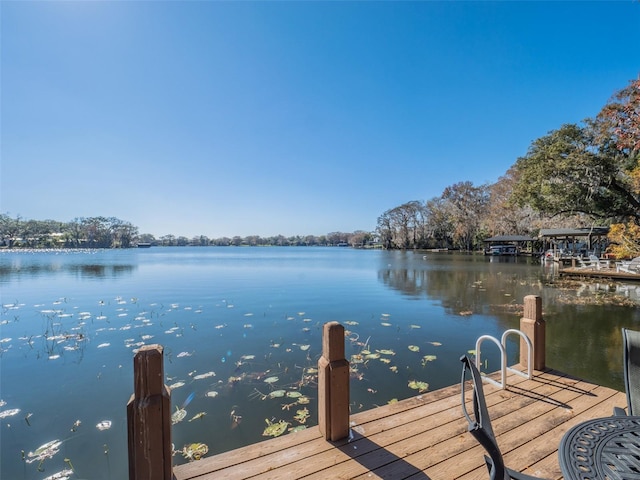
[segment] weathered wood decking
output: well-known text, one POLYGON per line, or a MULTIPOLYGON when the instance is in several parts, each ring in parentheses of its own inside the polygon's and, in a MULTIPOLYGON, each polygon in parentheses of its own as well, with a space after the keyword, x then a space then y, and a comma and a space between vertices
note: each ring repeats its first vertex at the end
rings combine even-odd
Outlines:
POLYGON ((566 267, 559 271, 559 275, 578 277, 598 278, 625 281, 640 282, 640 274, 630 273, 618 271, 614 268, 603 268, 598 270, 596 269, 586 268, 566 267))
MULTIPOLYGON (((488 479, 483 457, 485 452, 467 431, 467 423, 462 414, 460 385, 450 387, 416 396, 397 403, 351 415, 351 439, 331 443, 325 440, 317 427, 209 457, 193 463, 174 467, 175 480, 252 479, 408 479, 420 480, 488 479)), ((626 397, 624 393, 583 381, 552 370, 536 371, 532 381, 513 374, 508 375, 508 388, 504 391, 485 383, 485 393, 493 427, 507 465, 511 468, 548 479, 561 479, 562 475, 558 464, 557 451, 562 436, 570 427, 586 419, 611 415, 614 406, 626 406, 626 397)))

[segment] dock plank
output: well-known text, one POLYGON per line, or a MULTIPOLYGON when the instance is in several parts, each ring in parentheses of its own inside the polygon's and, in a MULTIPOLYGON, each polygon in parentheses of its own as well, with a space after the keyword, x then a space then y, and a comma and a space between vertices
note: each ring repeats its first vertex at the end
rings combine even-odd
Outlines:
MULTIPOLYGON (((251 479, 287 480, 302 479, 356 479, 471 480, 488 478, 483 458, 485 452, 467 431, 467 423, 462 414, 460 386, 454 385, 433 392, 429 392, 395 403, 351 415, 351 437, 334 443, 324 440, 317 426, 292 434, 254 444, 173 468, 176 480, 251 479)), ((485 383, 485 394, 495 433, 508 466, 526 473, 556 480, 562 479, 557 457, 557 449, 563 434, 572 426, 586 419, 611 415, 614 407, 627 405, 624 393, 568 376, 553 370, 535 373, 533 379, 528 380, 512 373, 507 377, 508 389, 502 390, 485 383)), ((470 403, 470 391, 465 398, 470 403)))

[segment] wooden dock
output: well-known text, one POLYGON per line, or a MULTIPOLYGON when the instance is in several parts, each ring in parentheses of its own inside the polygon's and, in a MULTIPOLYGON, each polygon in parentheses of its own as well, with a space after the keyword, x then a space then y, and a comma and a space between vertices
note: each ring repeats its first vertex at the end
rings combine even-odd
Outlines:
MULTIPOLYGON (((159 345, 143 346, 134 357, 134 392, 128 404, 129 480, 298 479, 411 479, 416 480, 487 479, 488 475, 484 462, 484 451, 467 430, 467 422, 462 413, 460 384, 429 392, 392 404, 349 415, 349 364, 344 355, 344 327, 336 322, 329 322, 323 326, 323 352, 318 364, 318 426, 177 466, 172 466, 170 389, 164 385, 163 348, 159 345)), ((567 375, 545 367, 545 326, 539 296, 526 296, 520 326, 521 339, 519 369, 529 362, 534 370, 532 378, 527 379, 508 370, 505 390, 485 383, 485 395, 494 430, 507 467, 546 479, 562 479, 557 452, 562 437, 569 428, 584 420, 612 415, 614 407, 626 407, 626 394, 567 375)), ((496 342, 504 355, 504 348, 497 339, 489 337, 496 342)), ((470 387, 465 402, 471 402, 470 387)))
MULTIPOLYGON (((469 433, 461 408, 460 384, 420 395, 396 403, 351 415, 351 438, 335 442, 326 441, 318 426, 172 468, 176 480, 250 479, 412 479, 417 480, 488 479, 483 459, 484 451, 469 433)), ((563 434, 572 426, 586 419, 611 415, 614 406, 626 406, 626 397, 624 393, 577 379, 553 370, 534 371, 534 379, 528 380, 511 373, 507 378, 508 389, 502 390, 485 383, 485 394, 495 433, 507 465, 511 468, 548 479, 562 479, 556 452, 563 434)))
POLYGON ((618 271, 614 268, 603 268, 599 269, 589 268, 567 267, 558 271, 561 276, 581 277, 590 278, 599 278, 605 280, 612 280, 625 281, 640 282, 640 274, 630 273, 618 271))

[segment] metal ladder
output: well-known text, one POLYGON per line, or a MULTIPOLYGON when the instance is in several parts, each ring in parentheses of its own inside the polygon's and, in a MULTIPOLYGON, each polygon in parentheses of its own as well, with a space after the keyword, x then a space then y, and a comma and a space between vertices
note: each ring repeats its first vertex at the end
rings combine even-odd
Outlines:
POLYGON ((506 380, 506 376, 507 370, 528 379, 532 379, 532 344, 530 340, 522 331, 515 329, 509 329, 504 332, 500 341, 496 338, 490 335, 484 335, 478 338, 476 342, 476 366, 480 371, 481 363, 481 345, 485 340, 489 340, 497 345, 500 351, 501 359, 501 381, 499 382, 491 378, 486 375, 482 375, 483 379, 501 389, 505 389, 507 385, 506 380), (526 341, 528 352, 527 373, 522 372, 507 365, 506 352, 506 340, 508 335, 516 334, 526 341))

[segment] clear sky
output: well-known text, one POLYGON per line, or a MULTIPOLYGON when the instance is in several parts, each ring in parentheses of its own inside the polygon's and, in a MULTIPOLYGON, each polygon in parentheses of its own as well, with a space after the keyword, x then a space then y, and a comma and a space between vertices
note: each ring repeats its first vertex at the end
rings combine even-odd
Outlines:
POLYGON ((143 233, 195 236, 300 235, 375 229, 379 214, 404 202, 439 197, 444 188, 457 182, 494 183, 526 151, 533 140, 563 125, 595 116, 612 94, 640 74, 640 2, 631 0, 594 2, 335 2, 11 1, 1 1, 1 119, 0 212, 29 219, 69 221, 76 217, 111 216, 133 223, 143 233))

